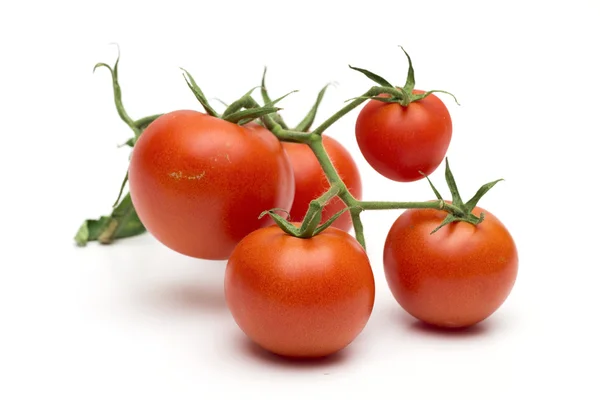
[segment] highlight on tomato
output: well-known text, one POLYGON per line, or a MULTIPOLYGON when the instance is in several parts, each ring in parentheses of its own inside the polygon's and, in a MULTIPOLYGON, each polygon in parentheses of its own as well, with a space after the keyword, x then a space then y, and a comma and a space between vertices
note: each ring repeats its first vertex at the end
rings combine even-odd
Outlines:
POLYGON ((433 92, 447 92, 436 90, 426 92, 415 88, 414 70, 410 56, 404 51, 409 63, 408 75, 404 87, 398 89, 381 77, 366 70, 352 67, 388 89, 388 93, 383 93, 372 98, 359 112, 355 125, 355 135, 361 153, 373 169, 386 178, 400 182, 410 182, 422 179, 421 173, 428 175, 435 171, 446 155, 452 138, 452 120, 446 105, 433 92))
POLYGON ((370 317, 374 304, 375 286, 373 273, 366 253, 354 237, 342 230, 329 226, 313 236, 297 237, 275 225, 254 231, 244 238, 236 247, 227 263, 224 288, 227 305, 236 323, 250 340, 264 349, 278 355, 293 358, 312 358, 328 356, 345 348, 362 332, 370 317))
MULTIPOLYGON (((453 197, 451 204, 459 210, 464 217, 457 217, 440 210, 432 209, 410 209, 403 212, 392 225, 385 240, 383 259, 385 275, 389 287, 398 304, 412 316, 428 324, 444 328, 462 328, 474 325, 490 317, 505 302, 512 290, 516 280, 518 269, 518 255, 516 245, 508 229, 491 213, 476 205, 478 201, 497 181, 484 185, 472 199, 463 204, 448 166, 446 171, 453 197)), ((440 199, 439 193, 434 190, 440 199)))

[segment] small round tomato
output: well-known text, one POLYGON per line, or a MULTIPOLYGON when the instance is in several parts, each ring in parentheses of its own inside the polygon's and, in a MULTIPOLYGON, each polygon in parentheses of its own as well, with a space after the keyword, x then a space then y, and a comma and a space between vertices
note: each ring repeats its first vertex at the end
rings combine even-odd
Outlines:
POLYGON ((254 342, 270 352, 287 357, 304 358, 327 356, 339 351, 351 343, 366 326, 373 309, 375 290, 373 273, 365 251, 353 237, 344 231, 331 227, 311 238, 296 238, 284 232, 277 226, 271 226, 253 232, 243 239, 234 250, 227 264, 225 276, 225 295, 228 307, 234 319, 243 332, 254 342))
MULTIPOLYGON (((309 203, 329 189, 329 183, 316 157, 308 145, 304 144, 285 142, 283 145, 292 165, 294 171, 295 191, 295 196, 290 212, 290 220, 294 222, 302 221, 308 209, 309 203)), ((338 173, 352 195, 360 201, 362 198, 362 184, 359 171, 350 153, 337 141, 331 137, 323 135, 323 145, 338 173)), ((323 208, 322 221, 326 221, 336 213, 347 207, 339 197, 335 197, 323 208)), ((345 213, 334 221, 333 226, 346 231, 353 225, 349 213, 345 213)))
POLYGON ((444 211, 429 209, 410 209, 401 214, 393 224, 386 238, 383 257, 385 274, 390 289, 397 302, 412 316, 429 324, 449 328, 467 327, 486 319, 502 305, 512 290, 518 271, 518 256, 515 243, 508 230, 495 216, 476 206, 472 213, 479 216, 482 211, 486 214, 484 221, 476 225, 465 222, 453 222, 430 234, 448 214, 444 211))
POLYGON ((132 201, 141 221, 150 233, 166 246, 182 254, 197 258, 218 260, 228 258, 236 244, 250 232, 272 223, 270 218, 258 218, 263 211, 274 208, 289 209, 293 201, 294 189, 293 171, 282 145, 271 132, 257 124, 239 125, 192 110, 180 110, 164 114, 150 124, 135 144, 129 166, 129 183, 132 201))
MULTIPOLYGON (((358 115, 355 127, 355 133, 360 150, 367 161, 377 172, 391 180, 402 182, 412 182, 423 178, 420 171, 429 176, 442 162, 448 150, 452 135, 452 123, 450 115, 444 103, 433 93, 424 98, 411 103, 407 106, 403 106, 398 103, 388 103, 376 100, 370 100, 358 115)), ((421 90, 413 90, 414 94, 423 94, 421 90)), ((381 97, 390 97, 385 94, 381 97)))

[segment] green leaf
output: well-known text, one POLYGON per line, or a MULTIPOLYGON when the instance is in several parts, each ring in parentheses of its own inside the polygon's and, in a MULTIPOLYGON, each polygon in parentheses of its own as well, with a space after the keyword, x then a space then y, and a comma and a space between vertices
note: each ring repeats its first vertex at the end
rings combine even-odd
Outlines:
MULTIPOLYGON (((375 100, 387 103, 398 103, 398 99, 389 97, 381 97, 381 95, 376 95, 372 96, 360 96, 353 98, 348 99, 343 102, 346 102, 353 101, 358 99, 363 100, 375 100)), ((403 95, 401 92, 399 93, 403 95)))
POLYGON ((442 93, 450 95, 454 100, 456 104, 460 106, 460 104, 455 96, 451 93, 446 91, 440 90, 431 90, 424 93, 416 95, 412 95, 412 99, 411 100, 412 102, 420 100, 428 96, 433 93, 442 93))
POLYGON ((435 187, 432 182, 427 175, 426 175, 421 171, 418 172, 425 177, 429 183, 429 184, 437 198, 438 199, 443 201, 443 199, 441 195, 437 189, 435 187))
POLYGON ((148 116, 140 119, 136 121, 134 121, 134 124, 142 131, 146 129, 150 124, 163 115, 164 114, 156 114, 154 115, 148 116))
POLYGON ((285 98, 291 94, 296 93, 299 91, 297 90, 293 90, 282 96, 273 101, 272 101, 264 105, 267 106, 273 106, 278 103, 285 98))
POLYGON ((313 236, 318 234, 326 229, 334 223, 342 214, 351 209, 351 207, 346 207, 335 214, 329 219, 324 223, 315 229, 313 236))
POLYGON ((127 146, 132 147, 134 147, 136 140, 136 138, 134 137, 127 140, 127 141, 117 146, 119 148, 127 146))
POLYGON ((273 220, 283 231, 292 236, 298 237, 299 233, 299 229, 294 225, 290 222, 275 212, 277 209, 268 210, 263 212, 259 215, 259 219, 263 218, 267 213, 273 220))
MULTIPOLYGON (((263 101, 265 105, 270 104, 274 104, 270 98, 270 97, 267 90, 265 82, 266 78, 267 67, 265 66, 261 82, 261 93, 263 101)), ((279 113, 275 113, 273 117, 274 121, 278 124, 284 129, 288 130, 288 126, 284 121, 282 117, 279 113)))
POLYGON ((132 204, 130 195, 128 193, 113 211, 110 216, 102 216, 96 220, 88 219, 81 225, 75 236, 75 241, 78 246, 84 246, 90 241, 98 241, 104 244, 110 243, 116 239, 130 237, 138 235, 146 231, 137 214, 132 204))
POLYGON ((378 84, 382 86, 393 88, 394 86, 392 85, 386 80, 380 76, 365 69, 357 68, 350 65, 349 66, 350 68, 354 70, 358 71, 362 73, 370 79, 378 84))
POLYGON ((135 210, 129 192, 123 199, 121 203, 113 210, 112 217, 118 221, 118 225, 113 236, 116 239, 134 236, 142 233, 146 230, 141 221, 136 211, 135 210))
POLYGON ((106 68, 110 71, 112 80, 114 105, 115 104, 119 117, 131 128, 137 138, 140 133, 140 129, 136 126, 134 122, 128 114, 125 109, 122 102, 122 95, 120 85, 118 79, 118 67, 120 60, 120 48, 116 44, 118 53, 117 58, 115 62, 114 67, 110 67, 107 63, 98 63, 94 66, 93 71, 94 73, 98 68, 102 67, 106 68))
POLYGON ((216 101, 220 103, 227 108, 228 106, 229 108, 229 104, 226 103, 226 102, 219 98, 212 98, 216 101))
POLYGON ((262 107, 258 107, 258 106, 251 96, 252 92, 259 86, 257 86, 245 94, 240 98, 232 103, 224 112, 221 118, 225 120, 229 121, 230 116, 240 112, 242 108, 254 109, 271 107, 286 97, 290 94, 297 91, 293 91, 269 103, 262 107))
POLYGON ((315 102, 313 106, 308 113, 300 123, 296 126, 295 131, 308 132, 315 120, 318 109, 323 98, 327 88, 331 85, 331 82, 322 88, 318 94, 315 102))
POLYGON ((84 221, 77 232, 74 238, 77 245, 80 246, 84 246, 90 241, 97 240, 100 235, 110 222, 112 217, 107 216, 103 216, 96 220, 89 219, 84 221))
POLYGON ((201 104, 205 110, 207 114, 215 117, 219 116, 217 112, 211 107, 206 97, 195 81, 191 74, 183 68, 179 68, 185 73, 183 75, 189 88, 191 89, 197 99, 201 104))
POLYGON ((503 181, 502 177, 501 179, 496 180, 485 184, 481 187, 471 199, 466 202, 465 206, 468 213, 471 213, 473 209, 474 209, 478 202, 491 188, 495 186, 498 182, 503 181))
POLYGON ((126 184, 128 180, 128 170, 123 180, 119 191, 118 196, 112 207, 116 207, 121 198, 126 184))
POLYGON ((266 78, 267 67, 265 66, 262 77, 261 84, 261 93, 264 104, 272 102, 269 95, 265 84, 266 78))
POLYGON ((413 90, 415 86, 415 82, 414 71, 411 58, 404 48, 401 46, 399 46, 407 57, 409 65, 406 82, 405 83, 404 88, 408 94, 412 94, 413 90))
POLYGON ((260 219, 270 211, 275 212, 275 211, 279 211, 285 213, 286 215, 286 219, 289 220, 290 214, 291 213, 287 210, 282 208, 272 208, 271 210, 265 211, 259 215, 259 219, 260 219))
POLYGON ((304 218, 301 227, 300 225, 299 233, 298 237, 305 238, 309 238, 314 236, 316 230, 319 225, 322 218, 322 208, 321 206, 314 208, 312 206, 312 201, 310 207, 309 205, 308 215, 304 218))
POLYGON ((224 119, 227 121, 235 123, 240 123, 245 120, 251 121, 255 119, 278 111, 281 108, 273 107, 262 107, 258 108, 254 108, 241 110, 229 115, 224 119))
POLYGON ((455 222, 459 220, 460 219, 451 214, 448 214, 439 226, 434 229, 430 234, 433 234, 443 227, 453 222, 455 222))
POLYGON ((460 195, 454 178, 449 166, 448 158, 446 158, 446 162, 445 177, 449 188, 452 195, 452 204, 453 204, 459 207, 463 207, 463 202, 460 195))

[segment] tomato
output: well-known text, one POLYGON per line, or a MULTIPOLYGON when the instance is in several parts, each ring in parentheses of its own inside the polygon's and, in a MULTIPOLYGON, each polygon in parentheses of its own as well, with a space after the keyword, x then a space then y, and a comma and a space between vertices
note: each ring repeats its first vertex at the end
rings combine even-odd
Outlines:
MULTIPOLYGON (((409 182, 418 180, 423 178, 419 171, 429 175, 439 166, 447 152, 452 137, 452 123, 450 115, 444 103, 433 93, 422 99, 411 103, 407 106, 403 106, 398 103, 388 103, 376 100, 370 100, 358 115, 355 127, 355 132, 359 148, 365 159, 377 172, 391 180, 402 182, 409 182)), ((421 94, 423 91, 415 90, 414 94, 421 94)))
POLYGON ((271 132, 257 124, 239 125, 195 111, 179 110, 163 115, 150 124, 135 144, 130 162, 129 173, 129 182, 132 201, 140 219, 150 233, 166 246, 182 254, 203 259, 227 259, 238 242, 249 233, 272 223, 270 218, 258 218, 261 212, 274 208, 290 209, 293 200, 294 190, 293 171, 282 145, 271 132))
POLYGON ((477 215, 484 211, 485 220, 476 226, 466 222, 453 222, 430 234, 448 214, 444 211, 429 209, 410 209, 401 214, 393 224, 386 238, 384 249, 384 269, 387 282, 395 299, 409 314, 424 322, 441 327, 453 328, 470 326, 482 321, 495 312, 504 302, 512 290, 517 275, 518 265, 517 249, 509 231, 495 216, 479 207, 475 207, 472 214, 477 215))
POLYGON ((373 273, 365 251, 353 237, 344 231, 330 227, 312 238, 302 239, 286 234, 277 226, 271 226, 253 232, 243 239, 234 250, 227 264, 225 276, 225 295, 228 307, 234 319, 243 332, 255 343, 268 351, 282 356, 299 358, 320 357, 330 355, 346 347, 357 337, 366 325, 373 310, 375 290, 373 273))
MULTIPOLYGON (((329 183, 316 157, 308 145, 303 144, 284 142, 284 148, 288 155, 294 171, 295 195, 290 214, 290 220, 295 222, 302 221, 308 208, 310 201, 316 198, 329 189, 329 183)), ((331 137, 323 135, 323 145, 338 173, 352 195, 360 201, 362 197, 362 184, 359 171, 350 153, 337 141, 331 137)), ((326 221, 336 213, 347 207, 339 197, 335 197, 323 209, 322 222, 326 221)), ((332 226, 348 231, 352 225, 350 214, 345 213, 336 219, 332 226)))

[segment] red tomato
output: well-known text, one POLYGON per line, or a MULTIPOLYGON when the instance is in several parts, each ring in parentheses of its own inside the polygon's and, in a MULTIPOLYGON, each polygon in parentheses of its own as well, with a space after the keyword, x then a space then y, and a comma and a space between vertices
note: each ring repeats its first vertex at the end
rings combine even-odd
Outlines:
POLYGON ((207 259, 227 259, 235 246, 242 238, 252 231, 273 223, 270 218, 257 219, 261 212, 273 208, 289 209, 293 201, 294 189, 293 171, 283 147, 272 133, 256 124, 242 126, 195 111, 179 110, 161 116, 146 129, 134 146, 129 169, 129 182, 132 201, 140 219, 150 233, 166 246, 180 253, 193 257, 207 259))
MULTIPOLYGON (((294 201, 290 213, 290 220, 296 222, 302 221, 308 208, 310 202, 328 190, 330 186, 326 177, 316 157, 308 145, 303 144, 284 142, 284 149, 288 155, 294 171, 295 191, 294 201)), ((362 197, 362 185, 359 171, 350 153, 337 141, 329 136, 323 135, 323 145, 338 173, 352 195, 360 201, 362 197)), ((334 197, 323 210, 322 221, 326 221, 336 213, 347 207, 339 197, 334 197)), ((331 225, 343 230, 348 231, 352 225, 350 214, 345 212, 331 225)))
MULTIPOLYGON (((446 155, 452 137, 452 123, 450 115, 444 103, 432 93, 424 99, 411 103, 407 106, 403 106, 397 103, 387 103, 376 100, 369 101, 359 114, 355 126, 355 133, 360 150, 367 161, 377 172, 389 179, 401 182, 409 182, 418 180, 423 178, 419 171, 429 175, 438 167, 446 155)), ((419 94, 424 92, 415 89, 414 93, 419 94)))
POLYGON ((277 226, 271 226, 253 232, 243 239, 235 249, 228 262, 225 277, 225 295, 228 306, 236 323, 249 338, 264 349, 283 356, 302 358, 327 356, 344 348, 356 338, 366 325, 372 312, 375 292, 374 277, 365 251, 351 235, 339 229, 330 227, 312 238, 304 239, 294 237, 285 233, 277 226))
POLYGON ((473 212, 476 216, 485 211, 485 220, 476 226, 465 222, 455 222, 443 227, 433 234, 429 234, 446 218, 447 212, 430 209, 410 209, 401 214, 392 226, 385 241, 384 254, 384 268, 387 282, 397 302, 412 316, 429 324, 450 328, 471 326, 487 318, 501 306, 511 292, 516 279, 518 267, 518 256, 515 244, 508 230, 494 215, 476 206, 473 212))

